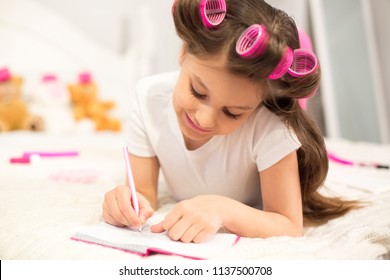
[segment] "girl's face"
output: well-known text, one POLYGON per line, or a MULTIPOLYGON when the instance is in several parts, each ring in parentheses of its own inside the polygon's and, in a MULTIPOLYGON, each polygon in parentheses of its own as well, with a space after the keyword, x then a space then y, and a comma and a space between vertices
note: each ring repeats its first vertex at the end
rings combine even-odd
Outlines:
POLYGON ((261 101, 261 89, 259 85, 254 83, 248 79, 228 73, 224 68, 224 57, 213 57, 206 59, 200 59, 188 53, 183 49, 179 59, 181 69, 180 73, 173 96, 173 104, 186 145, 188 149, 196 149, 208 141, 212 136, 230 134, 242 125, 249 116, 259 105, 261 101))

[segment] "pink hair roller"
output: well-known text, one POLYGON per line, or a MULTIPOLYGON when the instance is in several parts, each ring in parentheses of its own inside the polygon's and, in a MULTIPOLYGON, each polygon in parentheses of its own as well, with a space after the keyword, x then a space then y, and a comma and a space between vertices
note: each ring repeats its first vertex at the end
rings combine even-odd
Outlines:
MULTIPOLYGON (((305 49, 311 52, 313 52, 313 48, 311 39, 310 38, 306 32, 302 29, 298 28, 298 32, 300 45, 301 49, 305 49)), ((315 89, 307 98, 303 98, 299 99, 299 103, 301 107, 305 110, 307 109, 307 106, 308 98, 313 95, 316 91, 318 89, 315 89)), ((318 64, 317 67, 318 69, 318 64)))
MULTIPOLYGON (((309 50, 301 48, 294 51, 290 48, 288 46, 281 60, 274 70, 269 76, 268 78, 272 80, 278 79, 287 73, 294 77, 302 77, 315 71, 318 67, 318 62, 316 56, 309 50)), ((269 38, 269 35, 264 25, 253 24, 243 32, 237 41, 236 46, 236 51, 242 58, 252 58, 263 54, 267 46, 269 38)))
POLYGON ((174 11, 176 3, 177 0, 174 0, 172 5, 171 10, 172 14, 174 14, 174 11))
POLYGON ((288 47, 283 55, 282 59, 274 70, 268 77, 269 79, 274 80, 278 79, 284 75, 289 69, 293 62, 294 56, 294 54, 291 48, 288 47))
POLYGON ((252 58, 257 56, 263 54, 266 48, 269 36, 267 30, 264 25, 254 24, 249 27, 242 33, 237 42, 236 47, 236 51, 241 57, 248 58, 252 58))
POLYGON ((226 13, 226 4, 225 0, 202 0, 200 3, 199 8, 201 17, 204 24, 209 28, 211 28, 217 26, 222 23, 225 17, 226 13))
POLYGON ((303 29, 299 28, 298 29, 298 34, 299 38, 300 48, 306 49, 312 52, 313 52, 313 48, 311 40, 309 36, 303 29))
POLYGON ((292 64, 288 70, 288 73, 292 76, 297 77, 301 77, 309 74, 317 70, 318 68, 318 61, 316 56, 310 51, 306 49, 298 49, 294 50, 293 56, 293 60, 292 64))

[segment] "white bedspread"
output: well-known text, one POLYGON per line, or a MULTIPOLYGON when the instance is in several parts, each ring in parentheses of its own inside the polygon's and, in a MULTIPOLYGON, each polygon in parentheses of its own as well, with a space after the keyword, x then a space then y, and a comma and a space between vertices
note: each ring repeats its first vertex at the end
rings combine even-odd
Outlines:
MULTIPOLYGON (((26 131, 0 135, 0 259, 141 259, 136 255, 116 250, 74 241, 69 239, 81 228, 101 221, 101 205, 105 191, 123 181, 124 171, 121 146, 123 142, 121 134, 101 133, 65 137, 58 135, 33 134, 26 131), (9 164, 9 158, 19 156, 26 150, 76 150, 80 152, 80 156, 72 158, 46 158, 32 164, 9 164), (88 182, 82 182, 86 174, 92 174, 88 182)), ((277 237, 264 239, 243 239, 227 254, 217 257, 221 259, 389 259, 390 243, 390 182, 389 171, 340 166, 332 164, 327 185, 329 191, 337 193, 349 198, 360 198, 369 202, 368 206, 319 227, 306 228, 304 238, 277 237), (360 178, 360 184, 354 184, 356 177, 360 178), (382 185, 381 189, 376 189, 375 185, 382 185)), ((390 164, 390 147, 377 145, 342 141, 329 141, 328 146, 340 155, 365 160, 378 160, 390 164)), ((172 201, 164 194, 160 199, 160 213, 165 213, 172 201)), ((145 260, 181 258, 176 256, 153 255, 145 260)))

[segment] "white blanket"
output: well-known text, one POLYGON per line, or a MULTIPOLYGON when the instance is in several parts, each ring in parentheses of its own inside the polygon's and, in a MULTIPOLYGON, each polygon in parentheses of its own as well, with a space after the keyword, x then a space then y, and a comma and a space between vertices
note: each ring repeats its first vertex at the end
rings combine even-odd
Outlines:
MULTIPOLYGON (((26 132, 16 132, 0 135, 0 259, 140 259, 140 256, 116 250, 74 241, 69 239, 81 228, 101 221, 101 206, 105 192, 124 180, 124 167, 122 155, 122 134, 100 133, 65 137, 60 135, 38 134, 26 132), (79 157, 61 158, 45 158, 30 164, 9 164, 9 158, 20 156, 22 152, 29 150, 54 151, 76 150, 80 152, 79 157)), ((327 185, 328 191, 334 192, 349 198, 360 198, 368 201, 369 205, 322 226, 306 228, 304 237, 299 238, 279 237, 263 239, 242 239, 229 253, 216 257, 221 259, 389 259, 390 243, 390 188, 389 171, 340 166, 332 163, 327 185), (355 179, 350 175, 360 176, 367 186, 353 184, 355 179), (376 184, 382 184, 381 190, 374 189, 376 184), (351 184, 347 183, 350 177, 351 184)), ((377 145, 342 141, 328 141, 329 148, 341 155, 364 160, 378 160, 390 164, 390 147, 377 145)), ((172 202, 165 193, 160 198, 160 214, 166 213, 172 202)), ((144 259, 180 259, 176 256, 155 255, 144 259)))

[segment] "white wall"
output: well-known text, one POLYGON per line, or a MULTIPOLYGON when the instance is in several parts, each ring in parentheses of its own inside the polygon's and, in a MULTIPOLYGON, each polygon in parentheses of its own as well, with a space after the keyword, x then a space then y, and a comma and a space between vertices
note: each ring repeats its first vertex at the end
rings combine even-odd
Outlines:
POLYGON ((373 16, 375 31, 375 38, 377 41, 377 49, 380 60, 381 66, 381 76, 383 83, 383 87, 385 99, 387 110, 387 119, 390 120, 390 51, 390 30, 389 32, 390 24, 390 0, 371 0, 373 16))
MULTIPOLYGON (((71 20, 95 40, 112 51, 123 53, 130 51, 130 56, 134 59, 139 59, 143 52, 147 52, 149 56, 153 57, 151 65, 139 65, 145 69, 140 72, 146 74, 174 70, 178 68, 177 61, 177 56, 180 46, 180 42, 175 32, 171 15, 171 6, 174 0, 147 0, 143 1, 127 0, 78 0, 78 2, 58 0, 34 0, 45 4, 71 20), (144 47, 141 49, 133 49, 132 40, 140 40, 144 42, 144 47), (144 37, 133 38, 142 33, 144 29, 144 37)), ((305 29, 308 29, 307 0, 270 0, 269 3, 282 9, 291 14, 300 26, 305 29)), ((143 63, 141 59, 139 63, 143 63)))
POLYGON ((127 51, 130 57, 140 64, 139 67, 143 68, 142 72, 146 74, 173 70, 177 69, 177 54, 179 50, 180 43, 175 33, 173 23, 171 17, 171 0, 149 0, 145 1, 125 0, 78 0, 78 2, 58 0, 34 0, 45 4, 71 20, 95 40, 112 51, 125 54, 127 51), (151 61, 151 65, 145 65, 142 59, 145 55, 154 57, 151 61), (138 48, 140 40, 142 43, 142 48, 138 48), (137 44, 133 44, 136 39, 137 44))

